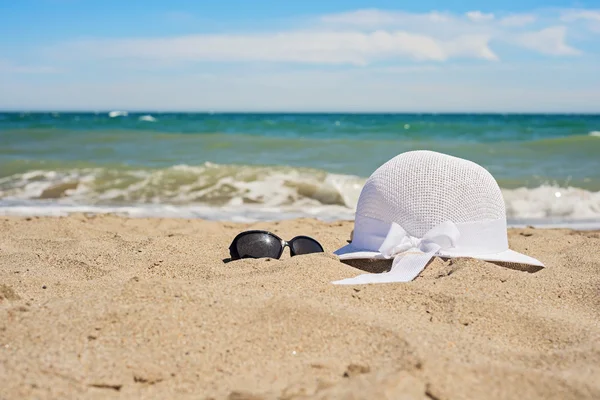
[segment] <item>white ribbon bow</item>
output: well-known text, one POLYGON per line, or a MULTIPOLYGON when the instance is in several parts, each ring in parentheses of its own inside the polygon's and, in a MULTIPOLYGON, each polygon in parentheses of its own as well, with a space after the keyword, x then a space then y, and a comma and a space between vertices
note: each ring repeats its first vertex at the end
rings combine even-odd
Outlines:
POLYGON ((387 259, 394 259, 391 270, 387 272, 378 274, 363 274, 355 277, 332 282, 336 284, 358 284, 404 282, 412 281, 425 267, 430 260, 437 254, 440 249, 449 249, 455 246, 460 237, 460 232, 454 223, 447 221, 436 226, 430 230, 421 238, 410 236, 399 224, 393 223, 384 241, 378 251, 387 259))

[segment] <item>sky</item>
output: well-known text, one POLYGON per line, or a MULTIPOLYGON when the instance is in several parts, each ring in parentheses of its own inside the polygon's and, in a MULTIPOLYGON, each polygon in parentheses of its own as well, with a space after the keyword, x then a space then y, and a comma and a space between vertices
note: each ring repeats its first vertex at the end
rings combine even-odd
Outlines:
POLYGON ((318 0, 287 1, 247 0, 196 1, 118 0, 0 0, 0 109, 28 111, 101 110, 188 111, 413 112, 600 112, 600 0, 589 1, 527 0, 456 1, 318 0))

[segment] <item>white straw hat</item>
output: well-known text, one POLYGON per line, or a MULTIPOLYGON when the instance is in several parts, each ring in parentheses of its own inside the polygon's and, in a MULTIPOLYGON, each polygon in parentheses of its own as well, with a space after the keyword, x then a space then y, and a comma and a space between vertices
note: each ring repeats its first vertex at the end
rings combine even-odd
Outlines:
POLYGON ((351 243, 334 252, 341 260, 360 259, 393 259, 391 271, 378 274, 363 274, 356 277, 333 282, 335 284, 351 284, 405 282, 413 280, 425 267, 432 257, 437 256, 448 258, 467 257, 490 261, 544 266, 540 261, 509 249, 506 226, 505 204, 498 184, 486 169, 470 161, 431 151, 411 151, 399 155, 379 167, 366 182, 358 200, 353 237, 351 243))

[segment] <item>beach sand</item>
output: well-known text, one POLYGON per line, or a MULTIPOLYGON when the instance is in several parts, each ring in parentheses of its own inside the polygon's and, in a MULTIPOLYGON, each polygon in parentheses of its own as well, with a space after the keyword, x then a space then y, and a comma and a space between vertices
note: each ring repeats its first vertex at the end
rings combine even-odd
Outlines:
POLYGON ((536 271, 466 259, 447 261, 435 259, 415 281, 403 284, 336 286, 329 282, 363 272, 338 260, 331 252, 346 243, 353 226, 351 222, 326 223, 307 219, 251 224, 243 224, 177 219, 129 219, 111 215, 99 216, 76 215, 60 218, 0 217, 0 399, 49 398, 274 399, 599 399, 600 391, 600 233, 563 230, 511 229, 508 236, 512 248, 542 260, 547 268, 536 271), (282 260, 244 260, 226 263, 229 243, 238 232, 249 228, 268 229, 288 239, 300 233, 312 236, 322 243, 328 253, 289 258, 287 250, 282 260))

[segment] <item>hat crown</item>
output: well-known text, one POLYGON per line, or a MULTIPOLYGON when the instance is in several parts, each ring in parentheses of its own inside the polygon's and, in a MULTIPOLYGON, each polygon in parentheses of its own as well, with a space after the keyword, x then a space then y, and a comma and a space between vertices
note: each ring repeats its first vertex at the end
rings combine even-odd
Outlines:
POLYGON ((471 161, 431 151, 410 151, 396 156, 378 168, 367 180, 361 192, 357 207, 356 218, 367 217, 387 222, 395 222, 401 226, 411 235, 420 237, 434 227, 446 221, 457 223, 505 219, 505 206, 501 191, 495 179, 486 169, 471 161))

